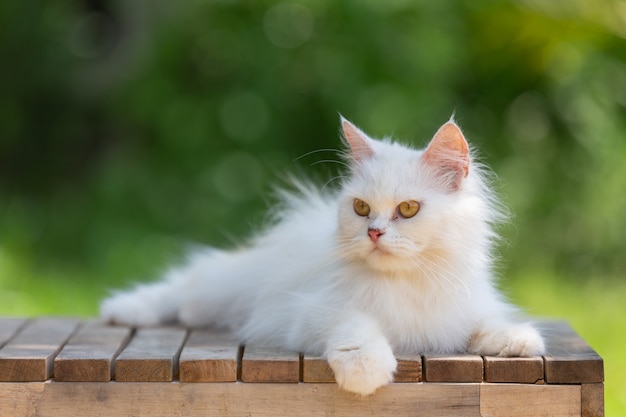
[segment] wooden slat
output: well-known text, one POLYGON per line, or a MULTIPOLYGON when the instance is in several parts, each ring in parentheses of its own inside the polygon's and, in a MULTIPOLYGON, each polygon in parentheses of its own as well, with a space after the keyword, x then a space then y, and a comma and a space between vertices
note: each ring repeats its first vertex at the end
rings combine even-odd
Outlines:
POLYGON ((122 351, 115 361, 115 380, 123 382, 159 382, 172 381, 177 375, 179 354, 186 337, 186 329, 168 327, 159 328, 140 328, 126 348, 122 351))
POLYGON ((581 385, 581 396, 582 408, 581 413, 582 417, 604 417, 604 383, 587 383, 581 385))
POLYGON ((299 353, 291 351, 284 351, 274 348, 270 348, 250 346, 245 346, 243 353, 242 362, 241 379, 245 382, 298 383, 300 379, 300 368, 299 353))
POLYGON ((26 323, 27 319, 21 318, 8 318, 0 317, 0 348, 10 340, 25 323, 26 323))
POLYGON ((341 390, 336 384, 262 384, 228 383, 187 384, 179 383, 52 383, 7 384, 2 387, 4 395, 0 397, 0 417, 31 416, 70 416, 93 417, 107 415, 122 417, 134 416, 167 417, 175 415, 198 416, 265 416, 324 417, 372 416, 383 417, 413 416, 417 417, 432 416, 480 416, 480 384, 394 384, 381 388, 373 396, 359 397, 341 390))
POLYGON ((422 381, 422 358, 418 355, 397 355, 396 357, 398 364, 397 370, 394 376, 394 381, 404 383, 418 382, 422 381))
POLYGON ((9 382, 45 381, 53 375, 53 360, 64 344, 80 324, 80 320, 73 318, 39 318, 30 322, 0 350, 0 381, 9 382))
POLYGON ((486 382, 503 383, 524 383, 533 384, 543 380, 544 374, 543 357, 523 358, 515 357, 511 358, 491 357, 484 357, 485 375, 484 377, 486 382))
POLYGON ((335 382, 334 374, 327 361, 320 356, 303 354, 303 367, 302 378, 303 382, 312 383, 331 383, 335 382))
POLYGON ((83 326, 67 343, 54 361, 54 376, 56 381, 66 381, 103 382, 108 381, 112 378, 114 358, 127 343, 133 330, 127 327, 116 327, 107 325, 99 321, 91 321, 83 326))
POLYGON ((565 322, 545 322, 541 324, 545 334, 547 353, 544 357, 545 365, 545 382, 551 384, 559 384, 604 382, 604 376, 603 359, 565 322))
POLYGON ((193 330, 190 335, 181 353, 179 362, 181 382, 233 382, 237 380, 239 352, 239 344, 234 335, 205 330, 193 330))
POLYGON ((483 361, 482 357, 475 355, 426 355, 424 358, 424 380, 430 382, 460 382, 464 383, 473 382, 483 382, 483 361))
MULTIPOLYGON (((303 355, 303 373, 302 378, 303 382, 328 383, 335 382, 334 374, 326 360, 319 356, 303 355)), ((394 376, 394 382, 405 383, 422 381, 422 358, 418 355, 398 355, 396 358, 398 362, 397 370, 394 376)))
POLYGON ((489 384, 485 383, 480 386, 480 415, 484 417, 499 417, 503 416, 512 417, 524 417, 528 416, 539 417, 565 417, 580 416, 581 408, 581 390, 580 385, 545 385, 523 384, 489 384))

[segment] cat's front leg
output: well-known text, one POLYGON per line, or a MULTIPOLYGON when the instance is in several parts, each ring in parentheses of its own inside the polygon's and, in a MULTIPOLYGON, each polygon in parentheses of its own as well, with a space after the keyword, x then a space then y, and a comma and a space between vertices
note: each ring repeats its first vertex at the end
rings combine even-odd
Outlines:
POLYGON ((499 320, 492 320, 481 323, 472 334, 468 346, 468 352, 483 355, 509 357, 528 357, 539 356, 545 353, 545 346, 544 341, 539 331, 534 327, 532 323, 519 323, 511 321, 499 320))
POLYGON ((348 391, 362 395, 368 395, 373 393, 380 387, 393 381, 393 376, 396 370, 397 362, 390 345, 384 336, 375 320, 364 314, 359 313, 351 315, 334 329, 329 338, 325 355, 334 373, 336 380, 340 387, 348 391))

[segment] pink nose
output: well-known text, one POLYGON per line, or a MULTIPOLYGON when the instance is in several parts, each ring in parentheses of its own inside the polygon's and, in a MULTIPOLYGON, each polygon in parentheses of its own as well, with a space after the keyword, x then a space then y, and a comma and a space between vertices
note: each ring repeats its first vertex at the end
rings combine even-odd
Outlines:
POLYGON ((384 234, 384 231, 383 231, 379 229, 368 229, 368 234, 370 238, 373 242, 377 242, 380 236, 384 234))

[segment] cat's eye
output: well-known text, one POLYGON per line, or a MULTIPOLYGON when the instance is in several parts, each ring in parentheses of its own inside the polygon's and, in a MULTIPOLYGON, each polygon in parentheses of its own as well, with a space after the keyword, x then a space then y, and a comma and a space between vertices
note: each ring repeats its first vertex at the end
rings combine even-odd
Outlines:
POLYGON ((371 210, 369 205, 364 201, 360 199, 356 198, 354 200, 353 206, 355 213, 359 215, 360 216, 364 217, 369 215, 371 210))
POLYGON ((415 216, 419 212, 420 208, 420 203, 413 200, 408 200, 410 201, 405 201, 399 204, 397 208, 399 214, 404 218, 410 218, 415 216))

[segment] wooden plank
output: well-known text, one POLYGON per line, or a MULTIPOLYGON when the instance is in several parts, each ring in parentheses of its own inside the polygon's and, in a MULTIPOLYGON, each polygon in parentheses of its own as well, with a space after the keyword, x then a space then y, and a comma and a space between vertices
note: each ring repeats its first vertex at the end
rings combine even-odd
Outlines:
POLYGON ((324 358, 320 356, 304 354, 302 366, 303 367, 302 378, 302 382, 313 383, 334 383, 335 379, 334 374, 328 363, 324 358))
MULTIPOLYGON (((335 382, 334 374, 326 360, 319 356, 303 355, 303 371, 302 382, 327 383, 335 382)), ((398 355, 396 358, 398 362, 397 370, 394 376, 394 382, 403 383, 418 382, 422 382, 422 358, 418 355, 398 355)))
POLYGON ((549 417, 559 417, 580 416, 581 410, 581 385, 549 385, 519 384, 499 384, 485 383, 480 385, 480 412, 482 417, 501 416, 516 417, 520 416, 549 417))
POLYGON ((424 368, 424 380, 430 382, 457 382, 461 383, 478 382, 483 382, 483 360, 481 356, 475 355, 426 355, 423 362, 424 368))
POLYGON ((207 330, 193 330, 190 335, 181 353, 179 362, 181 382, 235 382, 238 376, 239 342, 232 334, 221 333, 207 330))
POLYGON ((400 383, 405 383, 422 382, 422 359, 420 355, 407 355, 397 355, 396 358, 398 363, 397 370, 394 376, 394 381, 400 383))
POLYGON ((157 328, 140 328, 126 348, 122 351, 115 361, 115 380, 123 382, 162 382, 171 381, 177 376, 178 368, 178 358, 187 334, 185 329, 173 327, 159 327, 157 328))
POLYGON ((546 355, 544 355, 545 369, 545 381, 550 384, 589 383, 604 381, 604 371, 602 358, 565 322, 542 322, 541 326, 546 340, 546 355))
POLYGON ((582 406, 581 413, 582 417, 604 417, 604 383, 587 383, 581 385, 581 400, 582 406))
POLYGON ((47 382, 31 384, 4 384, 2 388, 5 395, 0 396, 0 417, 29 416, 71 416, 92 417, 110 415, 122 417, 132 416, 167 417, 174 415, 223 416, 274 416, 285 415, 297 417, 397 416, 480 416, 480 384, 394 384, 381 388, 374 395, 362 397, 343 391, 335 384, 279 384, 211 383, 189 384, 175 382, 171 383, 67 383, 47 382))
POLYGON ((484 356, 485 376, 485 382, 504 383, 527 383, 532 384, 542 382, 544 375, 543 357, 524 358, 514 357, 510 358, 494 357, 484 356))
POLYGON ((114 359, 121 350, 127 344, 133 330, 129 327, 111 326, 99 321, 93 320, 84 325, 67 343, 54 361, 54 377, 56 381, 64 381, 105 382, 112 379, 114 359))
POLYGON ((0 348, 6 344, 25 324, 27 321, 27 319, 21 318, 16 318, 0 317, 0 348))
POLYGON ((245 382, 296 383, 300 381, 300 366, 299 353, 292 351, 281 350, 276 348, 270 348, 251 346, 245 346, 243 353, 242 362, 241 379, 245 382))
POLYGON ((80 320, 75 318, 37 318, 29 323, 0 350, 0 382, 13 382, 44 381, 51 377, 53 373, 53 360, 69 337, 73 334, 80 324, 80 320))

